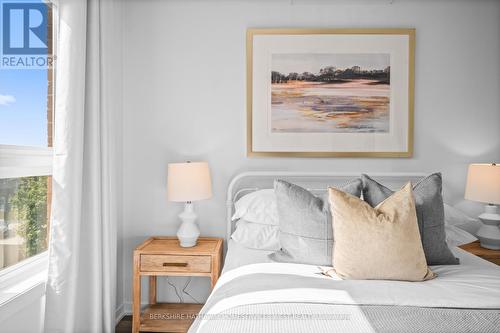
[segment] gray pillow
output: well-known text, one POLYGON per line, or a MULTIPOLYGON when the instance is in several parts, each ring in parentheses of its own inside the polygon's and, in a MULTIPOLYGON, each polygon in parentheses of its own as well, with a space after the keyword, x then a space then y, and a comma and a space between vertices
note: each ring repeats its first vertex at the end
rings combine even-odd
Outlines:
MULTIPOLYGON (((326 193, 321 197, 317 197, 302 187, 280 180, 275 180, 274 186, 277 203, 280 231, 280 241, 281 249, 269 255, 270 259, 275 261, 330 266, 332 265, 333 236, 331 217, 328 201, 328 194, 326 193)), ((356 179, 339 188, 350 194, 360 197, 362 186, 361 179, 356 179)))
MULTIPOLYGON (((415 200, 418 225, 422 243, 428 265, 450 265, 459 263, 458 257, 456 259, 446 244, 446 237, 444 223, 444 206, 442 194, 442 178, 440 173, 434 173, 423 179, 413 186, 413 191, 415 200)), ((363 187, 363 199, 374 208, 381 202, 394 193, 394 192, 366 175, 362 175, 363 187)))

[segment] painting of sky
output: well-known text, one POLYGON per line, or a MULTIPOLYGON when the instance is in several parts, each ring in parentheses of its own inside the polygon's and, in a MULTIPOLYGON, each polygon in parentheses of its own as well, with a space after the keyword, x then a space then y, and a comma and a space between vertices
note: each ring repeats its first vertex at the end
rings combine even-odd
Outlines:
POLYGON ((307 72, 316 73, 320 71, 320 69, 329 66, 334 66, 340 68, 350 68, 354 66, 358 66, 364 69, 373 70, 384 68, 390 65, 388 61, 389 59, 388 54, 273 54, 273 71, 277 71, 283 73, 297 72, 300 73, 307 72))
POLYGON ((271 133, 386 133, 390 131, 390 54, 316 54, 272 54, 271 87, 271 133))

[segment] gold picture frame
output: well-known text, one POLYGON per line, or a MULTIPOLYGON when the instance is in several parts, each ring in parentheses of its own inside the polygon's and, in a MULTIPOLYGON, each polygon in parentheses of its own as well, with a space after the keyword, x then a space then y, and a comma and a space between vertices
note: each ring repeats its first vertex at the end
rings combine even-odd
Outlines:
POLYGON ((415 40, 415 29, 411 28, 407 28, 397 29, 390 28, 386 29, 248 29, 246 38, 247 66, 247 154, 248 157, 360 157, 391 158, 405 158, 412 157, 413 153, 414 117, 414 92, 415 40), (407 36, 408 44, 407 58, 408 72, 407 109, 399 112, 407 112, 406 146, 404 150, 392 151, 311 151, 307 150, 301 151, 287 151, 277 150, 269 151, 255 150, 253 144, 253 126, 254 116, 253 103, 254 93, 253 89, 254 71, 254 38, 261 35, 274 35, 278 36, 287 35, 399 35, 407 36))

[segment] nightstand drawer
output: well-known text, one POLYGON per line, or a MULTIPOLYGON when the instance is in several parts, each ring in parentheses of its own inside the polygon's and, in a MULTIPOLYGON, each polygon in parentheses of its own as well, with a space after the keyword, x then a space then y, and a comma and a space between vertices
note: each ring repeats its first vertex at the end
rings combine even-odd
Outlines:
POLYGON ((211 256, 199 256, 177 255, 141 255, 140 271, 149 272, 194 272, 207 273, 211 271, 211 256))

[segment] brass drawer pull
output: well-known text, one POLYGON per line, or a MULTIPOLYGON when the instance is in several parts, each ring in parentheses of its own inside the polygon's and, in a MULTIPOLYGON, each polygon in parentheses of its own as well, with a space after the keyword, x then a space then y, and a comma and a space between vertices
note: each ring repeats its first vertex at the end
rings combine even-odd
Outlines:
POLYGON ((163 267, 187 267, 188 263, 184 263, 180 262, 178 263, 172 262, 164 262, 163 265, 163 267))

